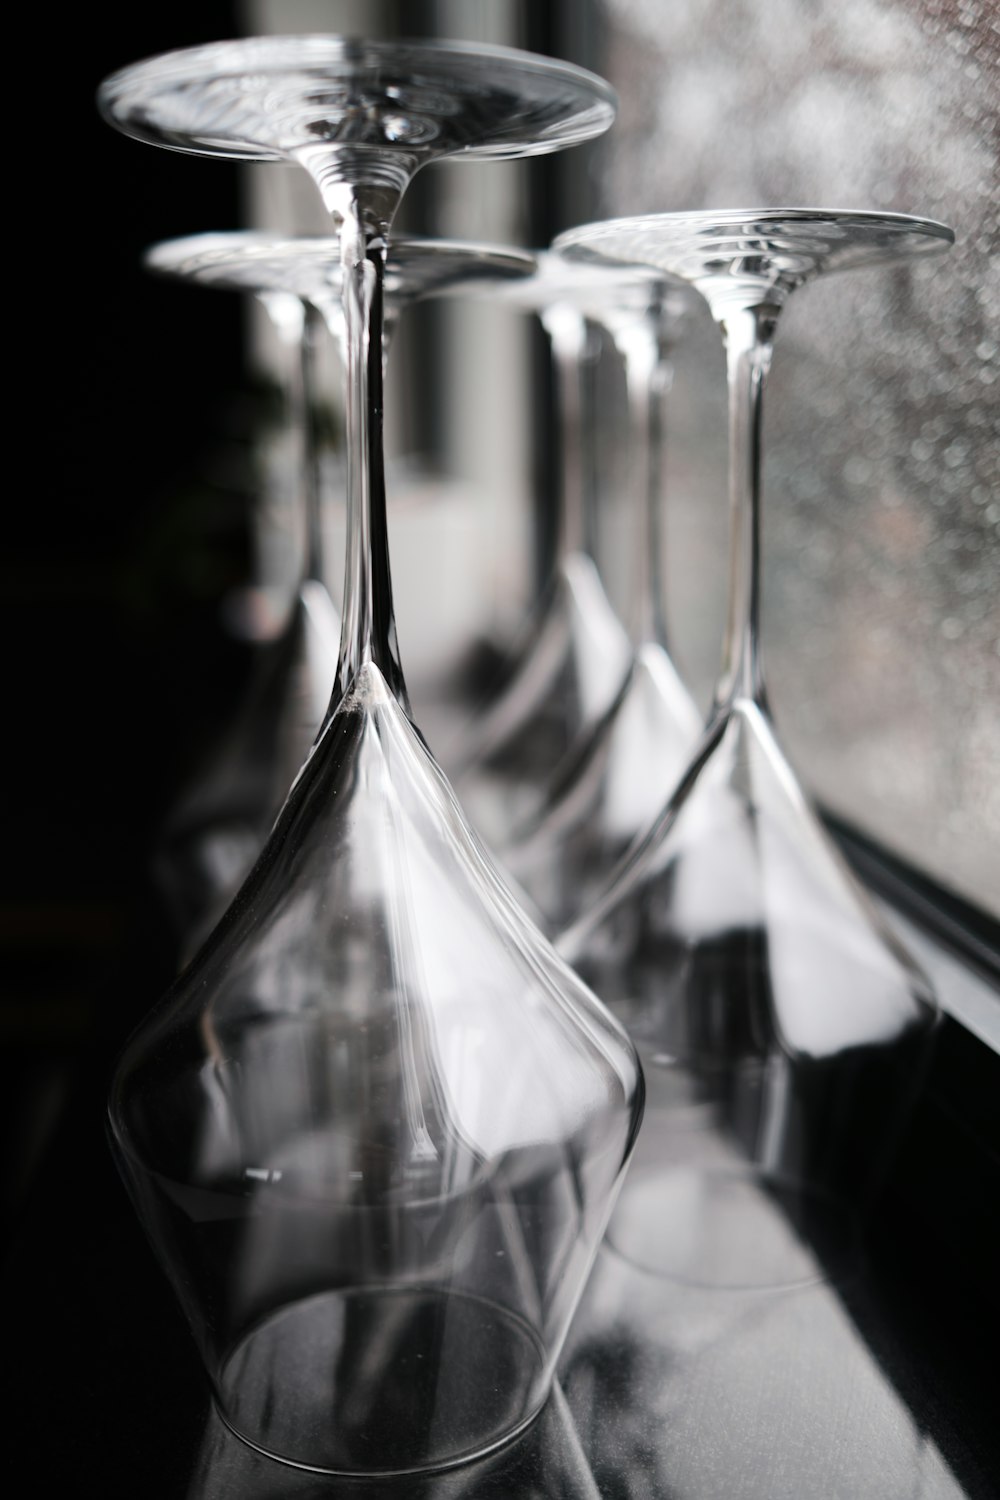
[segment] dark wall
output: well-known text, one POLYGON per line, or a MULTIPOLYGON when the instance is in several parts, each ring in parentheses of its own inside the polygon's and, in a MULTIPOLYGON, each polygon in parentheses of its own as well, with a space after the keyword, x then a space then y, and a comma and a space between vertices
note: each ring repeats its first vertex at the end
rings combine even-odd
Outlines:
MULTIPOLYGON (((20 209, 9 238, 15 421, 7 426, 8 495, 0 593, 8 669, 3 740, 7 794, 0 927, 0 1073, 8 1119, 0 1119, 0 1139, 9 1142, 4 1199, 16 1199, 45 1124, 27 1106, 46 1098, 54 1110, 68 1070, 90 1037, 132 947, 159 943, 146 881, 148 847, 167 799, 235 689, 246 664, 219 624, 218 598, 246 564, 245 497, 241 495, 241 322, 238 304, 153 281, 139 266, 142 249, 163 236, 238 224, 237 172, 227 164, 149 149, 119 136, 100 119, 94 101, 100 79, 118 66, 166 48, 232 35, 231 7, 208 3, 188 10, 136 7, 117 12, 114 24, 95 26, 92 7, 36 16, 10 62, 18 71, 9 123, 25 135, 7 187, 20 209)), ((154 995, 134 999, 139 1013, 154 995)))

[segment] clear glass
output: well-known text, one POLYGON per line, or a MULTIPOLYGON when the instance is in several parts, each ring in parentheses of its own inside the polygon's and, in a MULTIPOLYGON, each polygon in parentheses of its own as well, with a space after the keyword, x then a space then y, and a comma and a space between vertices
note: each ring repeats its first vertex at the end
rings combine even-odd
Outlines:
POLYGON ((154 860, 155 873, 188 957, 208 932, 251 867, 324 718, 338 657, 341 620, 329 592, 322 546, 324 505, 329 502, 320 474, 320 454, 312 419, 316 397, 312 354, 316 333, 311 312, 294 288, 259 264, 260 236, 240 233, 194 235, 157 244, 146 253, 145 264, 151 271, 188 282, 255 295, 267 311, 278 336, 291 355, 285 392, 289 426, 299 451, 296 479, 287 490, 288 524, 299 557, 298 582, 286 623, 278 638, 263 645, 236 717, 167 818, 154 860))
POLYGON ((629 408, 629 453, 632 472, 636 552, 632 593, 632 636, 636 644, 631 664, 610 706, 591 728, 584 728, 552 774, 543 800, 502 845, 505 864, 555 931, 560 930, 596 899, 619 860, 659 811, 686 764, 702 728, 702 719, 668 652, 662 564, 664 523, 662 485, 663 405, 671 374, 667 348, 672 327, 680 315, 679 300, 661 285, 631 286, 611 278, 608 285, 594 288, 589 317, 607 331, 624 365, 629 408))
POLYGON ((636 269, 581 266, 542 251, 534 276, 502 289, 505 302, 538 314, 550 342, 555 374, 561 466, 561 490, 554 498, 556 543, 552 574, 501 675, 501 685, 466 727, 448 762, 455 785, 475 827, 500 854, 539 817, 563 781, 563 766, 575 759, 577 746, 601 723, 620 697, 631 670, 633 650, 627 630, 607 598, 594 555, 593 434, 597 421, 590 367, 593 355, 593 323, 612 307, 644 309, 655 295, 655 278, 636 269))
POLYGON ((617 1250, 647 1269, 701 1284, 764 1286, 800 1280, 819 1264, 831 1274, 846 1274, 919 1073, 936 1012, 927 981, 876 914, 800 789, 775 737, 768 709, 759 644, 762 402, 778 317, 790 293, 821 272, 889 262, 946 248, 953 236, 944 226, 901 216, 798 210, 752 210, 628 219, 571 230, 556 242, 570 255, 642 262, 685 280, 705 297, 724 337, 728 360, 731 540, 728 626, 714 707, 700 746, 665 807, 621 863, 595 905, 564 932, 560 946, 626 1023, 646 1063, 650 1103, 640 1166, 610 1233, 617 1250))
MULTIPOLYGON (((271 312, 273 295, 288 295, 321 317, 346 363, 346 335, 343 298, 343 270, 338 236, 291 236, 260 231, 239 231, 191 236, 155 248, 146 257, 151 268, 195 279, 202 285, 229 286, 258 293, 271 312)), ((394 237, 383 267, 383 342, 387 342, 403 308, 413 301, 475 286, 493 296, 507 283, 531 276, 537 267, 534 255, 517 249, 462 241, 394 237)), ((314 466, 309 471, 312 489, 320 486, 314 466)))
POLYGON ((527 153, 584 138, 611 122, 606 86, 575 69, 510 52, 295 38, 244 42, 167 56, 115 76, 103 93, 114 122, 160 143, 291 157, 310 169, 338 228, 347 362, 348 538, 341 652, 329 714, 253 871, 203 949, 127 1046, 114 1076, 110 1105, 111 1142, 135 1203, 191 1325, 224 1418, 250 1444, 296 1465, 334 1473, 399 1474, 460 1463, 513 1437, 542 1409, 557 1357, 620 1184, 642 1112, 643 1078, 629 1038, 524 915, 478 841, 410 717, 392 613, 381 437, 383 280, 390 221, 410 173, 436 153, 527 153))
MULTIPOLYGON (((150 270, 201 285, 253 293, 264 306, 280 338, 297 352, 297 377, 289 380, 289 416, 302 450, 294 521, 303 560, 300 583, 282 639, 264 651, 236 721, 169 819, 155 862, 189 958, 220 916, 257 857, 287 792, 308 754, 327 709, 339 653, 341 621, 326 584, 328 572, 323 555, 324 509, 332 501, 321 472, 320 441, 314 428, 317 403, 315 364, 316 321, 323 323, 346 359, 339 241, 334 237, 295 237, 245 231, 188 236, 153 246, 144 259, 150 270)), ((385 342, 405 303, 467 283, 489 286, 531 273, 536 262, 527 253, 468 243, 396 241, 385 270, 385 342)))

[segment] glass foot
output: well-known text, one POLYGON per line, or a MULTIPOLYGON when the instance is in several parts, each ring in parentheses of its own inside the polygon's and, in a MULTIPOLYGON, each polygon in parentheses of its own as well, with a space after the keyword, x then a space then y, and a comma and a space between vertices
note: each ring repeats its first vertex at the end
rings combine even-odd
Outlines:
POLYGON ((505 48, 448 42, 382 42, 332 35, 253 37, 175 51, 128 66, 103 82, 98 103, 109 122, 140 140, 192 153, 271 160, 335 146, 343 153, 385 153, 410 172, 426 160, 457 153, 498 157, 552 152, 606 131, 615 116, 615 94, 603 80, 570 64, 505 48))

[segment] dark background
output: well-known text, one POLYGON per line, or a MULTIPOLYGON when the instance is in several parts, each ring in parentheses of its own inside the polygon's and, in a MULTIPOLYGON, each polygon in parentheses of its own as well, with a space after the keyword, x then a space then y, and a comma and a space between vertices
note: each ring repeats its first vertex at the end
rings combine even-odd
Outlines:
POLYGON ((13 167, 22 205, 31 205, 33 253, 18 245, 18 274, 9 284, 16 328, 17 418, 7 430, 8 498, 1 595, 7 648, 5 849, 0 904, 0 1072, 2 1080, 3 1208, 10 1215, 21 1207, 44 1142, 83 1059, 99 1071, 106 1053, 95 1039, 127 1030, 156 996, 151 987, 171 971, 172 941, 150 896, 148 854, 166 804, 240 689, 247 656, 220 627, 218 602, 247 569, 244 453, 255 393, 244 388, 241 313, 236 299, 195 297, 142 271, 141 250, 164 236, 239 225, 237 171, 227 163, 150 150, 117 134, 98 115, 94 98, 101 78, 120 65, 167 48, 232 35, 232 7, 207 5, 119 12, 114 25, 94 25, 94 11, 70 7, 12 58, 18 113, 31 143, 13 167))

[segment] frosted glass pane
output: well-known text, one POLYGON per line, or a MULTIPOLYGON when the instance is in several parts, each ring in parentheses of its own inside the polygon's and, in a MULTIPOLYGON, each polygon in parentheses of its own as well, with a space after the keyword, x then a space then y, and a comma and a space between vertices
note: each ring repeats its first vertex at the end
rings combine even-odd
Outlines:
MULTIPOLYGON (((794 205, 910 211, 945 220, 959 239, 949 257, 905 270, 846 273, 793 297, 779 333, 767 417, 764 634, 773 705, 784 742, 804 781, 831 807, 984 908, 1000 914, 1000 231, 997 220, 1000 18, 994 4, 917 0, 713 0, 665 5, 659 0, 605 0, 610 48, 604 71, 621 93, 621 113, 601 155, 601 212, 619 214, 710 206, 794 205)), ((724 369, 717 335, 696 315, 677 348, 669 463, 671 616, 678 659, 706 701, 718 653, 725 557, 724 369)))

